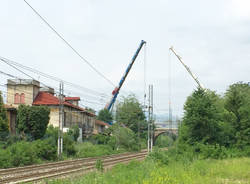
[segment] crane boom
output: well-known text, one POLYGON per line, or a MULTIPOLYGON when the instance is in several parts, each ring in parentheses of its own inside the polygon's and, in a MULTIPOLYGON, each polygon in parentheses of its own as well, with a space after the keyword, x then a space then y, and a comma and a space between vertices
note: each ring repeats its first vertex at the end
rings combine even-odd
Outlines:
POLYGON ((132 59, 126 70, 119 83, 117 87, 113 90, 112 95, 112 97, 110 101, 106 106, 105 108, 109 110, 109 112, 111 108, 115 102, 121 88, 126 78, 134 63, 140 51, 144 44, 145 44, 147 43, 143 40, 142 40, 132 59))
POLYGON ((168 48, 173 52, 178 59, 188 72, 198 85, 201 89, 204 89, 203 85, 199 82, 198 78, 193 74, 188 66, 183 62, 181 57, 176 53, 173 47, 168 48))

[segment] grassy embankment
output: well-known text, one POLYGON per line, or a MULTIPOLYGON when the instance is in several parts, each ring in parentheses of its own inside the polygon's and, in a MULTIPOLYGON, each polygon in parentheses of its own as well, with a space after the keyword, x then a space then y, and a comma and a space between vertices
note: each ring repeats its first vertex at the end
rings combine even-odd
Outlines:
POLYGON ((54 184, 62 184, 66 183, 83 184, 93 184, 97 183, 108 184, 131 184, 135 183, 150 184, 225 184, 250 184, 250 158, 232 158, 234 159, 215 160, 211 159, 203 160, 196 160, 192 162, 182 163, 184 162, 171 162, 167 165, 159 164, 152 160, 147 160, 142 162, 138 162, 134 161, 128 164, 129 165, 120 164, 116 166, 111 170, 105 173, 97 172, 90 173, 82 177, 76 178, 56 180, 47 183, 54 184))

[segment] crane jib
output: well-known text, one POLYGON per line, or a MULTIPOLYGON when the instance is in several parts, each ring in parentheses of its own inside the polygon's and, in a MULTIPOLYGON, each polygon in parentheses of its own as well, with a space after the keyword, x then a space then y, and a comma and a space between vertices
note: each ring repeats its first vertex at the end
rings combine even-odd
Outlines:
POLYGON ((132 59, 126 70, 119 83, 119 86, 115 88, 115 91, 114 89, 112 95, 113 93, 113 95, 111 100, 107 107, 108 110, 110 111, 111 108, 115 102, 116 99, 123 84, 126 79, 126 78, 134 63, 140 51, 144 44, 145 44, 147 43, 143 40, 142 40, 137 50, 136 51, 136 52, 132 58, 132 59))

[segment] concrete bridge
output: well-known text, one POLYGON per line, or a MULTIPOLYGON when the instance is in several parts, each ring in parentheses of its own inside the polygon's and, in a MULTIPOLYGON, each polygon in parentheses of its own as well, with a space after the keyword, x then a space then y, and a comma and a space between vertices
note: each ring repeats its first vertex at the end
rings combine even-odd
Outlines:
POLYGON ((154 136, 153 143, 155 143, 156 139, 161 135, 166 133, 171 134, 178 135, 178 128, 155 128, 154 132, 154 136))

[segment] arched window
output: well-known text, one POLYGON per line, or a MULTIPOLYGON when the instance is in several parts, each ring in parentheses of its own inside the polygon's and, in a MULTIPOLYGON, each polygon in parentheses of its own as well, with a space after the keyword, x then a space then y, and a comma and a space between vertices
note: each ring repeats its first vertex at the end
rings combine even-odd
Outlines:
POLYGON ((19 93, 16 93, 15 95, 14 102, 15 104, 19 104, 20 102, 20 97, 19 93))
POLYGON ((20 96, 20 102, 21 104, 25 104, 25 94, 23 92, 20 96))

